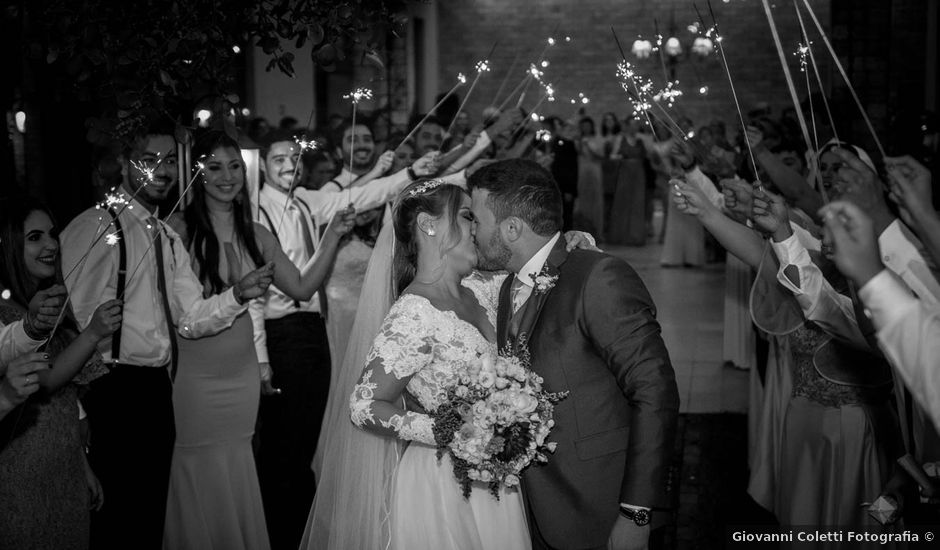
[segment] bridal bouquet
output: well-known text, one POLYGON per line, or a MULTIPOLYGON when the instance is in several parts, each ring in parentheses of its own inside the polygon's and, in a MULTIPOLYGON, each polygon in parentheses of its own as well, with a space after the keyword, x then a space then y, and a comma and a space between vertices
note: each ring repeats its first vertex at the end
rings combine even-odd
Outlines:
POLYGON ((451 457, 455 475, 462 488, 464 496, 469 497, 474 480, 488 483, 492 494, 498 499, 500 486, 518 486, 520 473, 533 462, 548 462, 547 454, 554 451, 556 443, 545 441, 554 424, 553 417, 554 404, 567 396, 567 392, 555 393, 542 391, 543 379, 531 370, 528 351, 522 346, 523 351, 516 356, 509 352, 484 355, 461 375, 456 385, 449 389, 447 400, 432 414, 438 459, 448 452, 451 457))

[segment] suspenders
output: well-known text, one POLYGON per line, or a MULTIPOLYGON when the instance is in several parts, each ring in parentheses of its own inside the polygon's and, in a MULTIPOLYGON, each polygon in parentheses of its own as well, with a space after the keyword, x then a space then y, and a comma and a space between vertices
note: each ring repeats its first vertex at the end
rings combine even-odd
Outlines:
MULTIPOLYGON (((119 257, 119 263, 117 276, 116 297, 123 297, 125 291, 127 272, 127 256, 124 236, 118 239, 119 257)), ((111 353, 113 362, 119 362, 123 321, 123 315, 121 324, 112 335, 112 344, 111 353)), ((117 234, 123 235, 122 226, 117 214, 111 206, 107 210, 110 215, 117 234)))

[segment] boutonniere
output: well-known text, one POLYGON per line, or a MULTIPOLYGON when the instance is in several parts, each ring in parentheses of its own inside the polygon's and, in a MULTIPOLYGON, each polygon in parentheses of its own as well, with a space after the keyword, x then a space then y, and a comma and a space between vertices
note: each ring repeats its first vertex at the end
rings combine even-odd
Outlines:
POLYGON ((538 274, 530 274, 530 276, 533 281, 535 294, 544 294, 553 289, 558 280, 558 271, 547 263, 546 263, 538 274))

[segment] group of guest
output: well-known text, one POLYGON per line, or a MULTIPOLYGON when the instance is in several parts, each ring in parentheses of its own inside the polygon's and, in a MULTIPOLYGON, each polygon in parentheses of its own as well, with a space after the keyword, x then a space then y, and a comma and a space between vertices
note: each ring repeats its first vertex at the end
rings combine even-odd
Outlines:
POLYGON ((770 126, 753 125, 745 132, 747 150, 753 153, 757 171, 733 164, 732 156, 710 165, 698 149, 709 141, 677 140, 670 155, 681 170, 670 182, 672 201, 678 211, 699 223, 753 273, 748 316, 770 345, 765 371, 753 370, 749 437, 750 495, 783 525, 835 525, 892 533, 911 525, 935 524, 938 519, 940 401, 936 346, 931 342, 938 330, 940 287, 935 268, 940 248, 940 220, 932 205, 931 172, 912 157, 883 157, 883 172, 865 150, 835 138, 807 156, 769 132, 770 126))
POLYGON ((245 162, 238 142, 219 129, 197 132, 192 143, 193 173, 187 204, 180 212, 161 213, 158 206, 179 186, 177 147, 173 126, 157 122, 141 130, 120 152, 123 182, 105 202, 88 209, 61 229, 43 204, 20 196, 4 200, 0 218, 0 281, 2 285, 0 353, 0 502, 13 503, 0 518, 0 541, 15 548, 297 548, 315 493, 314 457, 325 409, 337 376, 356 309, 366 266, 385 207, 410 181, 435 175, 462 183, 470 166, 485 156, 506 155, 521 114, 507 111, 442 154, 443 125, 430 117, 412 140, 380 155, 368 124, 337 126, 337 158, 353 159, 316 191, 299 185, 305 171, 296 133, 283 129, 267 132, 260 159, 263 185, 255 202, 248 194, 245 162))

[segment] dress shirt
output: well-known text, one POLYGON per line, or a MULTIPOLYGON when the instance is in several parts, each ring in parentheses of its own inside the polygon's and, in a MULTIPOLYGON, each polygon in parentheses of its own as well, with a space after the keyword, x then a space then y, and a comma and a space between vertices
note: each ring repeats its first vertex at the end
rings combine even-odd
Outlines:
POLYGON ((556 232, 553 237, 528 260, 519 271, 515 279, 513 286, 514 292, 512 296, 514 313, 520 309, 526 302, 531 295, 535 284, 535 279, 543 268, 553 248, 558 240, 561 236, 561 232, 556 232))
POLYGON ((878 243, 884 265, 891 271, 899 276, 915 294, 927 304, 937 304, 940 300, 940 286, 930 271, 927 263, 916 246, 917 240, 897 219, 878 236, 878 243))
POLYGON ((771 242, 772 248, 778 259, 780 267, 777 276, 778 282, 793 294, 807 320, 815 322, 830 335, 856 347, 867 350, 868 344, 858 325, 852 299, 837 292, 826 279, 822 272, 813 262, 798 234, 795 233, 782 242, 771 242), (790 266, 796 267, 799 285, 793 283, 785 273, 785 269, 790 266))
MULTIPOLYGON (((261 221, 276 237, 283 251, 294 265, 300 270, 312 258, 315 251, 308 249, 301 229, 304 223, 315 244, 318 240, 318 227, 308 214, 306 208, 282 191, 266 184, 260 192, 260 206, 267 215, 261 214, 261 221)), ((301 312, 320 312, 319 296, 315 293, 308 301, 298 302, 272 284, 266 293, 263 314, 264 319, 278 319, 290 314, 301 312)), ((313 210, 313 205, 305 200, 306 206, 313 210)), ((258 331, 256 330, 256 350, 258 346, 258 331)), ((336 195, 342 193, 330 193, 336 195)), ((263 355, 267 356, 266 350, 263 355)))
MULTIPOLYGON (((207 298, 203 298, 203 287, 191 267, 190 257, 180 237, 164 222, 157 220, 139 203, 122 193, 129 206, 116 206, 123 232, 117 237, 124 240, 127 254, 127 275, 124 299, 120 363, 144 366, 165 366, 171 361, 171 345, 158 284, 155 253, 162 252, 172 321, 180 335, 187 338, 196 338, 217 333, 230 326, 246 307, 237 303, 231 290, 207 298), (156 222, 164 234, 162 250, 154 250, 152 234, 149 227, 156 222)), ((71 273, 66 282, 74 314, 80 327, 86 327, 99 304, 116 297, 117 275, 119 260, 118 245, 108 245, 105 239, 100 239, 92 248, 83 264, 72 271, 101 232, 116 232, 107 210, 91 208, 76 217, 60 235, 63 273, 71 273)), ((102 340, 98 348, 105 361, 111 361, 111 337, 102 340)))
POLYGON ((26 334, 22 319, 8 325, 0 325, 0 371, 5 372, 6 365, 21 355, 35 351, 41 344, 42 340, 33 340, 26 334))
POLYGON ((883 270, 858 290, 859 298, 865 305, 875 327, 880 347, 888 358, 917 402, 931 418, 935 429, 940 430, 940 343, 940 305, 915 298, 899 278, 887 270, 883 270))

